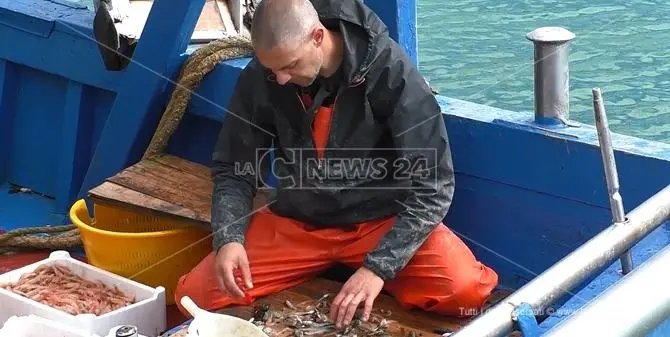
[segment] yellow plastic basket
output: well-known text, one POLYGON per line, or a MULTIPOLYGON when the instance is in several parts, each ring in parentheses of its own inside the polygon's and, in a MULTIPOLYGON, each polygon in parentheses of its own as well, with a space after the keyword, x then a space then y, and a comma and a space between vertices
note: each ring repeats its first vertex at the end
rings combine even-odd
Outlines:
POLYGON ((210 231, 170 218, 158 216, 149 212, 143 213, 111 205, 95 203, 92 220, 84 200, 77 200, 70 210, 70 218, 74 225, 78 227, 88 262, 92 265, 116 274, 153 287, 162 286, 166 289, 166 304, 174 304, 174 292, 179 278, 200 262, 211 250, 210 231))

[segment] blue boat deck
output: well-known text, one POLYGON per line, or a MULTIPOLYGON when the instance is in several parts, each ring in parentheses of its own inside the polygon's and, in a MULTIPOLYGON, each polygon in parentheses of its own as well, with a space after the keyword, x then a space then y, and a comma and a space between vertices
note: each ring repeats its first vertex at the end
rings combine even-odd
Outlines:
POLYGON ((64 218, 66 214, 54 212, 55 206, 55 200, 35 193, 10 193, 11 187, 10 183, 5 183, 0 186, 0 231, 9 231, 18 228, 32 227, 48 225, 58 225, 67 223, 64 218))

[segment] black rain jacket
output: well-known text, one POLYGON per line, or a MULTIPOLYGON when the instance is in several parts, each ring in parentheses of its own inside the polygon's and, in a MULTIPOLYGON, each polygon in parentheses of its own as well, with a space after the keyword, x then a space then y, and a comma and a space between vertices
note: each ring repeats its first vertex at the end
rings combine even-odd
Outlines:
POLYGON ((440 108, 431 89, 399 44, 390 38, 386 27, 376 14, 359 0, 312 0, 323 24, 338 30, 344 37, 344 59, 340 69, 342 81, 334 94, 334 114, 324 158, 316 156, 311 130, 314 114, 302 102, 298 93, 300 88, 291 84, 279 85, 272 76, 254 57, 240 74, 215 148, 213 172, 214 186, 212 208, 213 245, 215 250, 230 242, 244 243, 254 196, 258 188, 263 187, 270 166, 278 179, 268 207, 276 214, 296 219, 312 226, 334 226, 345 227, 375 219, 397 216, 392 228, 365 258, 364 265, 385 280, 393 278, 404 267, 431 232, 445 217, 450 206, 454 190, 454 175, 448 139, 440 108), (274 146, 274 155, 267 150, 274 146), (267 162, 274 156, 271 167, 267 162))

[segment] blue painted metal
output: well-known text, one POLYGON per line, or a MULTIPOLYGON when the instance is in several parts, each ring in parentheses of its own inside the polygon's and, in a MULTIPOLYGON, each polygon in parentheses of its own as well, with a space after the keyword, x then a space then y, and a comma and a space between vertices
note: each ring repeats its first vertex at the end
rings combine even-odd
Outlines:
POLYGON ((150 140, 162 111, 159 99, 165 98, 165 86, 175 75, 167 73, 170 69, 175 70, 177 65, 181 60, 177 56, 184 52, 195 28, 196 23, 206 0, 196 0, 176 3, 166 0, 155 0, 134 55, 132 63, 128 67, 124 76, 124 85, 119 87, 114 105, 103 130, 78 196, 85 196, 87 191, 105 179, 131 164, 140 157, 144 149, 150 140))
POLYGON ((0 0, 0 40, 6 43, 0 50, 0 59, 23 65, 43 72, 61 76, 70 80, 108 90, 114 90, 117 86, 122 74, 106 71, 101 61, 96 45, 92 42, 93 34, 91 29, 93 16, 89 10, 72 8, 44 0, 0 0), (52 27, 48 32, 43 28, 37 29, 42 26, 52 27))
MULTIPOLYGON (((167 79, 175 80, 180 64, 193 51, 185 45, 204 1, 188 2, 156 1, 135 54, 135 62, 122 72, 105 72, 91 32, 92 12, 43 0, 0 0, 0 39, 12 48, 0 47, 0 230, 61 221, 73 199, 84 194, 87 189, 139 159, 172 88, 167 79), (49 196, 7 194, 6 182, 24 185, 49 196)), ((532 113, 518 113, 439 96, 450 138, 456 172, 456 195, 445 222, 468 243, 478 258, 496 269, 504 286, 518 288, 607 226, 611 217, 595 127, 583 125, 579 127, 543 126, 534 123, 532 113)), ((223 62, 204 80, 190 103, 187 113, 168 146, 168 152, 204 164, 209 164, 213 147, 237 76, 248 60, 240 59, 223 62)), ((670 182, 670 145, 612 133, 622 192, 627 212, 670 182)), ((366 0, 388 25, 390 32, 416 61, 415 1, 366 0)), ((541 330, 561 320, 563 313, 579 307, 621 277, 617 261, 590 279, 571 296, 560 300, 563 308, 540 324, 541 330)), ((664 225, 633 248, 634 263, 639 264, 670 241, 670 225, 664 225)))
POLYGON ((418 43, 416 27, 416 0, 365 0, 364 3, 372 9, 384 22, 388 27, 390 36, 401 45, 403 46, 410 59, 418 66, 418 43))
POLYGON ((60 224, 64 223, 62 214, 53 213, 53 199, 45 198, 37 194, 28 194, 24 193, 10 194, 8 193, 10 186, 6 183, 0 185, 0 216, 0 230, 7 231, 18 228, 22 228, 48 224, 60 224))
POLYGON ((568 127, 559 120, 555 118, 549 118, 538 116, 535 118, 535 122, 540 125, 546 127, 558 127, 563 128, 568 127))
POLYGON ((58 169, 59 178, 56 193, 56 209, 68 209, 76 197, 84 175, 89 164, 85 159, 90 157, 91 149, 91 137, 93 130, 93 96, 90 89, 77 82, 69 82, 67 89, 64 107, 64 123, 61 131, 62 135, 61 154, 58 169))
POLYGON ((15 96, 15 86, 13 82, 15 78, 12 72, 13 68, 4 60, 0 60, 0 182, 5 181, 7 177, 8 166, 2 163, 7 163, 9 159, 10 148, 13 135, 13 128, 12 128, 14 113, 12 104, 13 104, 15 96))
POLYGON ((22 66, 15 76, 17 95, 14 105, 13 141, 10 147, 11 151, 9 165, 8 180, 24 186, 40 186, 40 192, 50 195, 56 195, 56 184, 59 179, 58 174, 59 146, 61 135, 60 131, 64 121, 63 116, 63 110, 68 80, 61 77, 41 73, 33 69, 22 66))
POLYGON ((520 303, 514 310, 512 314, 515 324, 517 329, 521 331, 524 337, 536 337, 540 336, 540 330, 536 318, 535 319, 536 314, 534 309, 527 303, 520 303))

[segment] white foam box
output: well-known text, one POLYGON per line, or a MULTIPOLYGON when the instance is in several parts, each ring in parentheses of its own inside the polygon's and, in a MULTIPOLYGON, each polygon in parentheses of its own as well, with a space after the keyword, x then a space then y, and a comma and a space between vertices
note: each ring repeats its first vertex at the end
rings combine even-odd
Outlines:
POLYGON ((29 315, 25 316, 13 316, 8 320, 4 324, 0 330, 0 337, 41 337, 48 336, 71 337, 100 337, 99 335, 89 333, 83 330, 70 327, 64 324, 57 323, 41 317, 33 315, 29 315))
MULTIPOLYGON (((59 323, 49 320, 45 318, 33 315, 25 316, 13 316, 4 324, 0 330, 0 337, 47 337, 51 336, 56 337, 104 337, 97 334, 91 333, 59 323)), ((113 327, 105 337, 115 337, 118 327, 113 327)), ((142 335, 136 337, 147 337, 142 335)))
POLYGON ((166 309, 165 288, 159 287, 153 288, 85 263, 71 257, 67 251, 54 251, 48 258, 9 272, 0 275, 0 284, 16 282, 22 275, 33 271, 41 265, 51 265, 55 263, 65 265, 80 277, 93 281, 100 280, 109 287, 116 286, 127 295, 135 296, 136 302, 130 305, 99 316, 93 314, 73 315, 25 297, 0 287, 0 322, 4 322, 13 316, 34 315, 90 333, 106 337, 111 329, 121 325, 133 325, 137 327, 140 334, 151 337, 157 336, 166 329, 166 309))

